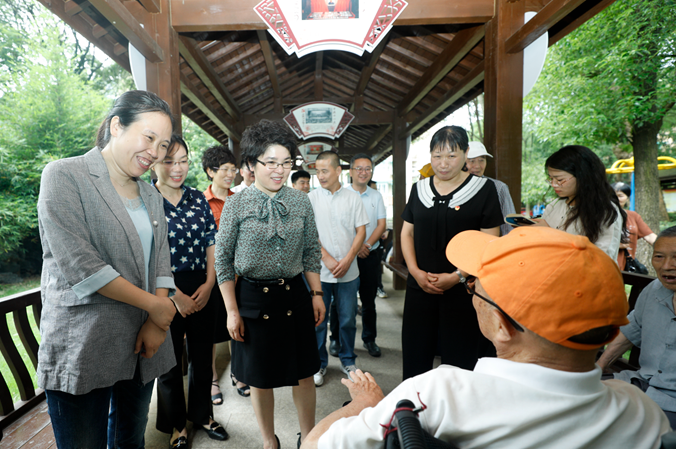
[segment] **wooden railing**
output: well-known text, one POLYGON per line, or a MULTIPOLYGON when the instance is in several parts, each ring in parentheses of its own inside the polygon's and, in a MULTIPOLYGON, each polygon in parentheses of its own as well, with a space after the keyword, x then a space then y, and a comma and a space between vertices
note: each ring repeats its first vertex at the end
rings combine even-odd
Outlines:
POLYGON ((35 320, 39 326, 42 306, 40 288, 37 288, 0 299, 0 349, 9 367, 20 394, 20 402, 14 403, 5 377, 0 377, 0 441, 3 432, 6 428, 45 399, 45 394, 43 390, 34 388, 33 379, 18 349, 11 336, 7 321, 7 315, 11 313, 19 337, 34 368, 37 369, 38 342, 36 334, 29 323, 28 308, 32 307, 35 320))

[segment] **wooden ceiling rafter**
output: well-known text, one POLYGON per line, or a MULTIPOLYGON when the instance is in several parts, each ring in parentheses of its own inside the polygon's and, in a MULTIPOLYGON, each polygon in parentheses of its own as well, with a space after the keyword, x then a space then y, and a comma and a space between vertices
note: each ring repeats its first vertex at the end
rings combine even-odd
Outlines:
POLYGON ((272 87, 275 100, 275 105, 281 112, 282 104, 281 100, 282 94, 279 84, 279 80, 275 63, 274 55, 267 37, 267 32, 258 30, 257 33, 259 39, 261 50, 263 54, 268 76, 272 87))
POLYGON ((586 1, 584 0, 551 0, 530 20, 524 24, 504 43, 508 53, 515 53, 523 50, 545 33, 554 25, 567 16, 578 7, 586 1))
POLYGON ((404 98, 398 108, 400 116, 404 116, 420 102, 424 96, 460 62, 483 38, 485 34, 485 25, 474 26, 458 32, 445 50, 435 61, 404 98))
POLYGON ((158 0, 138 0, 138 1, 149 13, 153 13, 153 14, 162 12, 161 11, 161 10, 158 0))
POLYGON ((152 36, 145 30, 141 24, 125 5, 119 0, 89 0, 90 4, 99 11, 99 13, 119 31, 147 60, 153 63, 164 62, 164 53, 162 49, 152 36))
POLYGON ((215 72, 212 65, 209 63, 204 54, 200 49, 198 44, 194 39, 180 35, 179 40, 179 52, 184 59, 204 84, 210 92, 234 120, 238 120, 241 113, 237 104, 223 84, 221 79, 215 72))
POLYGON ((235 125, 227 115, 222 114, 215 110, 211 104, 204 97, 192 84, 185 76, 181 74, 181 92, 191 101, 202 110, 202 112, 210 118, 212 122, 216 124, 223 132, 237 141, 241 141, 241 136, 237 130, 235 125))
POLYGON ((319 101, 323 100, 324 93, 323 61, 324 51, 314 52, 315 60, 314 83, 314 97, 315 101, 319 101))

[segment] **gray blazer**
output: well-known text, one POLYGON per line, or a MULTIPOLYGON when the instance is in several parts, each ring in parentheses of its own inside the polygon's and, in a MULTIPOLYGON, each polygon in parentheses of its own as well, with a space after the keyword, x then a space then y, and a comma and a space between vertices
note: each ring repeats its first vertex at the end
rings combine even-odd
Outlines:
MULTIPOLYGON (((94 389, 111 386, 118 381, 133 378, 136 366, 140 362, 141 379, 145 384, 166 372, 176 364, 170 334, 150 360, 133 353, 138 332, 148 317, 148 312, 101 295, 96 291, 119 275, 143 290, 145 282, 145 264, 141 241, 134 225, 121 199, 110 181, 108 169, 99 149, 95 148, 82 156, 50 162, 43 171, 38 204, 38 219, 43 252, 41 342, 38 357, 38 384, 41 388, 76 394, 84 394, 94 389)), ((149 266, 148 289, 153 294, 156 288, 174 289, 162 196, 146 182, 138 181, 139 190, 153 225, 154 237, 149 266)))

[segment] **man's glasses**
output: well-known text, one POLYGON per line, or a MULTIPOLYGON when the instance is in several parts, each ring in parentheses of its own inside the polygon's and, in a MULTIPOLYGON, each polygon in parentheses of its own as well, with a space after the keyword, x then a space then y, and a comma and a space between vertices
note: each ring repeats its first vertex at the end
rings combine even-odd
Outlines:
POLYGON ((503 315, 516 330, 520 332, 524 332, 524 329, 512 318, 495 303, 491 300, 477 293, 474 286, 476 281, 476 276, 468 276, 463 284, 469 294, 474 295, 485 301, 500 311, 503 315))
POLYGON ((370 167, 353 167, 352 169, 358 172, 364 172, 368 173, 372 171, 372 168, 370 167))
POLYGON ((293 167, 294 163, 293 161, 285 161, 281 163, 279 163, 275 161, 271 161, 263 162, 259 160, 256 159, 256 161, 270 170, 276 170, 277 168, 281 166, 285 169, 290 169, 293 167))

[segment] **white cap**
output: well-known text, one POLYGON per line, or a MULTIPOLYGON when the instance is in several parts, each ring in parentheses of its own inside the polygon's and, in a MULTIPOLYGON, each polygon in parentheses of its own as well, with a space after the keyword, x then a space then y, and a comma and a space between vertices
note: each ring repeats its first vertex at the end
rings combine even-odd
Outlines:
POLYGON ((487 156, 492 158, 493 156, 488 153, 485 147, 481 142, 475 141, 471 141, 469 144, 469 148, 466 155, 467 159, 471 159, 476 158, 482 156, 487 156))

